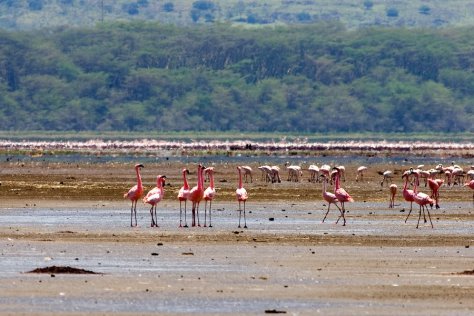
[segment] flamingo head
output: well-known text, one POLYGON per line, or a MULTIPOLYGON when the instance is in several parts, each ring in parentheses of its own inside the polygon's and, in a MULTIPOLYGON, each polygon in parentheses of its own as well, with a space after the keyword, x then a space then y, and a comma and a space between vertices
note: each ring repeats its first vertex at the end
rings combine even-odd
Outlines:
POLYGON ((205 168, 204 171, 206 174, 213 173, 214 172, 214 168, 212 167, 207 167, 209 168, 205 168))
POLYGON ((144 165, 142 164, 136 164, 135 167, 135 169, 142 168, 144 168, 144 165))

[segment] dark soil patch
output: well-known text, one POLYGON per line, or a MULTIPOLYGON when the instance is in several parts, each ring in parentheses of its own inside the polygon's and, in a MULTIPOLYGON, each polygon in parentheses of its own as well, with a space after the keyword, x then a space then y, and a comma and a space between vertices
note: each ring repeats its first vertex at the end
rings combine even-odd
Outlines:
POLYGON ((474 270, 464 270, 466 271, 456 273, 456 274, 461 275, 474 275, 474 270))
POLYGON ((73 268, 75 267, 63 266, 65 267, 59 266, 51 266, 49 267, 39 268, 32 270, 26 273, 51 274, 103 274, 83 269, 73 268))

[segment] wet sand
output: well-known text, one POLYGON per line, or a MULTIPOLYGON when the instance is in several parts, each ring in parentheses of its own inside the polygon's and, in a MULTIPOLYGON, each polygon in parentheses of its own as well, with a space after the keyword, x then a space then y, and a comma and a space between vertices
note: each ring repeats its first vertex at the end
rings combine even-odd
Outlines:
MULTIPOLYGON (((399 190, 395 209, 388 209, 388 188, 379 186, 381 178, 377 172, 388 169, 401 170, 407 166, 395 165, 371 165, 364 182, 355 182, 355 165, 346 166, 348 180, 342 184, 357 201, 348 205, 347 226, 336 225, 337 213, 332 209, 325 223, 320 223, 327 208, 321 198, 321 185, 307 182, 293 183, 265 184, 256 171, 254 183, 244 184, 249 192, 247 229, 237 229, 238 215, 234 194, 236 185, 235 164, 215 164, 218 195, 213 206, 213 227, 179 228, 179 205, 174 196, 181 185, 180 170, 183 166, 177 163, 159 163, 146 165, 142 175, 147 189, 152 188, 157 172, 168 176, 165 199, 158 207, 158 228, 151 228, 148 207, 139 204, 138 228, 130 228, 129 202, 121 198, 134 181, 134 174, 129 164, 116 163, 78 164, 30 162, 26 163, 3 162, 0 177, 0 241, 1 247, 0 314, 87 314, 100 315, 113 313, 122 314, 258 314, 282 312, 297 315, 364 315, 471 315, 474 309, 474 275, 461 272, 474 270, 474 245, 472 191, 461 187, 443 188, 441 192, 441 209, 431 211, 434 228, 422 221, 419 230, 415 228, 418 217, 417 206, 404 224, 409 205, 401 199, 401 174, 395 175, 399 190), (34 269, 53 265, 74 267, 101 273, 97 275, 45 274, 25 273, 34 269)), ((190 183, 194 186, 195 174, 190 174, 190 183)))

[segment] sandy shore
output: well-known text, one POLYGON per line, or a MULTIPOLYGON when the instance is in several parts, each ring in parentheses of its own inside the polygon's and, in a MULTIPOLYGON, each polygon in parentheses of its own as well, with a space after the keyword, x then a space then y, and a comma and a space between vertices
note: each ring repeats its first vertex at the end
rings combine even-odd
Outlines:
MULTIPOLYGON (((121 197, 135 180, 131 165, 122 163, 90 164, 2 162, 0 178, 0 241, 1 247, 0 314, 50 315, 115 314, 258 314, 284 312, 295 315, 361 315, 471 315, 474 310, 474 276, 465 272, 474 270, 474 245, 472 192, 462 187, 442 188, 440 210, 432 210, 434 229, 425 222, 416 230, 417 211, 404 223, 409 205, 401 200, 401 172, 407 165, 372 165, 364 182, 355 182, 355 165, 346 165, 348 178, 343 185, 357 201, 349 205, 348 226, 335 225, 336 213, 331 212, 326 223, 320 223, 327 207, 321 200, 321 185, 307 182, 270 184, 263 183, 256 172, 254 183, 245 184, 250 196, 248 207, 248 230, 237 229, 238 215, 234 198, 236 176, 234 164, 215 164, 218 194, 213 213, 214 227, 179 229, 179 204, 174 198, 180 186, 180 163, 150 164, 142 171, 145 185, 151 189, 157 173, 168 175, 166 198, 159 207, 159 228, 150 228, 147 206, 139 205, 139 228, 129 228, 129 203, 121 197), (388 209, 388 188, 381 186, 378 171, 394 169, 399 190, 395 209, 388 209), (35 274, 25 273, 36 268, 55 265, 76 267, 102 273, 95 275, 35 274)), ((195 176, 192 172, 189 183, 195 184, 195 176)))

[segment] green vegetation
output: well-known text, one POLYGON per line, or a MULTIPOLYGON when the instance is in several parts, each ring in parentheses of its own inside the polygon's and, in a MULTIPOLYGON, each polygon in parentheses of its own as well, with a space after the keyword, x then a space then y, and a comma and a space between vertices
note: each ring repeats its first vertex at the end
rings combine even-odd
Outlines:
POLYGON ((141 22, 105 24, 89 29, 57 29, 46 32, 0 32, 0 125, 2 130, 113 131, 161 132, 166 131, 223 131, 321 133, 344 132, 474 132, 474 57, 472 53, 474 35, 469 27, 439 31, 406 29, 369 29, 350 32, 339 24, 323 23, 301 26, 249 29, 220 24, 205 26, 182 27, 141 22))

